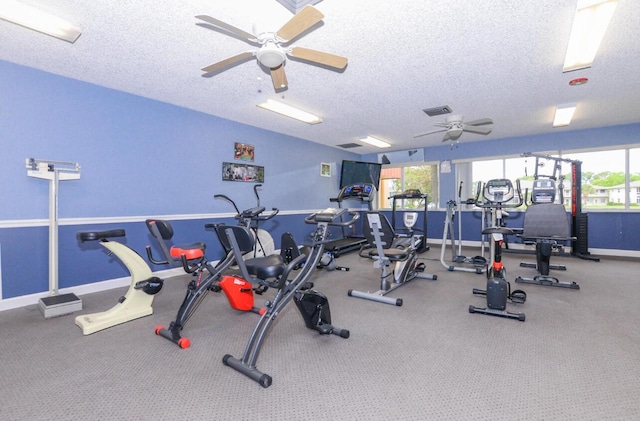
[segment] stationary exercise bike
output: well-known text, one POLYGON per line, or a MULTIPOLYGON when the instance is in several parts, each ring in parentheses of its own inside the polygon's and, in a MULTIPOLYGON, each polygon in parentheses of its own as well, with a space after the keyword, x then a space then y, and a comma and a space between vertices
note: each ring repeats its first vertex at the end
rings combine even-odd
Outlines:
MULTIPOLYGON (((242 311, 248 311, 260 314, 264 311, 254 306, 254 293, 261 294, 267 289, 263 287, 254 287, 250 282, 229 272, 230 268, 236 264, 236 257, 231 250, 215 265, 205 257, 206 244, 199 242, 183 245, 168 246, 166 242, 172 239, 174 233, 171 225, 168 221, 156 219, 150 219, 145 222, 150 232, 157 241, 163 255, 163 259, 159 259, 154 256, 150 246, 146 247, 148 259, 153 263, 159 265, 170 265, 176 267, 182 267, 185 272, 191 274, 193 278, 188 285, 186 295, 179 309, 175 319, 166 327, 160 325, 155 328, 155 333, 173 342, 183 349, 188 348, 192 342, 187 338, 181 336, 181 332, 190 318, 195 312, 209 291, 224 292, 232 308, 242 311)), ((217 224, 205 224, 205 228, 216 228, 217 224)))
POLYGON ((313 289, 309 279, 316 269, 323 254, 329 235, 328 226, 346 227, 353 224, 358 217, 358 213, 342 209, 330 208, 314 213, 305 218, 306 224, 316 224, 316 229, 307 238, 304 244, 309 254, 298 254, 300 249, 296 247, 291 248, 295 256, 288 264, 280 254, 280 262, 261 260, 266 258, 243 260, 238 257, 253 246, 253 238, 244 227, 218 225, 219 236, 226 239, 237 257, 238 265, 245 278, 278 290, 272 301, 266 303, 267 310, 261 317, 250 338, 241 358, 235 358, 228 354, 223 357, 223 364, 232 368, 267 388, 272 384, 272 377, 256 368, 256 363, 264 341, 277 316, 281 314, 287 304, 293 300, 303 317, 306 327, 324 335, 332 334, 345 338, 349 338, 349 331, 332 326, 328 301, 326 297, 313 289), (342 222, 342 216, 348 214, 352 217, 349 221, 342 222))
POLYGON ((266 208, 260 205, 260 198, 258 193, 258 189, 263 184, 256 184, 253 188, 257 203, 255 207, 240 211, 235 202, 227 196, 222 194, 215 194, 214 198, 226 200, 232 204, 236 212, 235 218, 238 222, 238 224, 247 228, 251 231, 256 239, 254 251, 248 253, 246 257, 268 256, 274 254, 275 248, 273 239, 269 232, 263 229, 259 228, 259 224, 272 218, 279 213, 279 209, 274 207, 270 214, 263 214, 266 208))
POLYGON ((106 248, 108 255, 113 255, 121 261, 129 270, 131 277, 131 284, 126 294, 118 299, 118 303, 112 309, 102 312, 82 315, 75 317, 75 323, 81 328, 84 335, 88 335, 110 327, 149 315, 153 313, 152 304, 155 296, 161 289, 163 285, 163 280, 154 276, 146 262, 132 249, 121 243, 109 239, 125 237, 125 229, 114 229, 101 231, 79 231, 76 236, 80 242, 93 241, 100 241, 100 245, 106 248))
POLYGON ((525 321, 525 314, 506 311, 507 301, 516 304, 523 304, 526 300, 526 293, 521 290, 511 291, 510 284, 507 280, 506 270, 502 261, 502 245, 504 240, 503 235, 513 235, 514 231, 506 227, 502 222, 504 208, 517 208, 523 204, 519 180, 516 180, 516 187, 515 191, 511 181, 507 179, 493 179, 486 182, 483 188, 483 200, 475 205, 491 210, 493 218, 493 226, 483 229, 482 234, 490 236, 491 240, 490 247, 492 259, 487 271, 487 286, 485 290, 473 288, 473 294, 486 297, 487 307, 469 306, 469 313, 477 313, 525 321), (517 195, 517 202, 512 202, 517 195))
POLYGON ((401 298, 384 297, 389 293, 416 278, 436 280, 437 275, 423 273, 425 265, 418 259, 417 246, 419 241, 414 234, 412 229, 418 218, 417 212, 404 212, 403 217, 405 228, 407 232, 404 237, 397 234, 384 214, 374 211, 368 211, 364 226, 364 233, 371 248, 364 248, 360 250, 360 256, 374 260, 374 267, 381 268, 380 290, 372 293, 353 290, 348 291, 349 296, 365 299, 398 306, 402 306, 403 302, 401 298), (389 271, 390 264, 394 262, 394 269, 389 271), (407 237, 411 241, 404 241, 407 237), (401 241, 399 246, 397 240, 401 241))

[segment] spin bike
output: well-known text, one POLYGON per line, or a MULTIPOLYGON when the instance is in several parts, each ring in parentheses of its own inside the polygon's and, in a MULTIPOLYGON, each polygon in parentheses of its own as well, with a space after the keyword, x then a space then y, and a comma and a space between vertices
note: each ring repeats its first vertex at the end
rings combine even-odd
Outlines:
POLYGON ((263 184, 256 184, 253 188, 257 203, 255 207, 240 211, 235 202, 227 196, 222 194, 216 194, 213 198, 226 200, 232 204, 236 212, 235 218, 240 225, 250 229, 256 239, 256 244, 252 254, 244 257, 249 257, 268 256, 274 254, 275 248, 273 239, 269 232, 263 229, 259 228, 259 224, 272 218, 279 213, 279 208, 272 208, 271 213, 264 215, 265 207, 260 205, 260 198, 258 194, 258 189, 263 184))
POLYGON ((287 264, 282 258, 280 263, 264 262, 259 260, 241 260, 242 251, 252 247, 253 237, 248 234, 246 228, 237 226, 218 226, 220 237, 226 239, 237 257, 238 264, 244 277, 278 290, 272 301, 266 303, 267 310, 261 317, 250 338, 241 359, 228 354, 223 357, 223 364, 232 368, 267 388, 272 384, 272 377, 256 368, 257 360, 263 344, 276 318, 292 299, 304 318, 306 327, 324 335, 332 334, 345 338, 349 338, 349 331, 332 326, 328 300, 324 295, 312 289, 312 284, 308 281, 316 269, 324 253, 324 248, 329 236, 329 226, 347 227, 352 225, 358 218, 358 213, 343 209, 328 208, 305 217, 306 224, 316 224, 316 229, 307 238, 304 245, 308 247, 308 255, 300 254, 287 264), (352 219, 342 222, 341 218, 348 213, 352 219), (292 272, 299 267, 296 274, 292 272))
POLYGON ((491 239, 490 247, 492 260, 487 270, 487 285, 485 290, 473 288, 473 294, 486 297, 487 307, 469 306, 469 313, 477 313, 525 321, 525 314, 506 311, 507 301, 517 304, 523 304, 526 300, 526 293, 521 290, 511 291, 510 284, 507 280, 506 270, 502 261, 502 246, 504 239, 503 235, 513 235, 514 231, 504 226, 502 219, 505 208, 517 208, 523 204, 523 200, 520 187, 519 180, 516 180, 516 187, 515 191, 511 181, 507 179, 493 179, 486 182, 483 188, 483 200, 475 205, 492 211, 493 226, 482 229, 482 235, 489 235, 491 239), (513 203, 514 198, 517 194, 517 202, 513 203))
POLYGON ((109 239, 125 237, 125 229, 115 229, 102 231, 83 231, 77 232, 76 237, 80 242, 93 241, 99 241, 102 246, 107 249, 107 254, 115 256, 126 266, 131 276, 131 284, 126 294, 118 299, 118 303, 109 310, 102 312, 77 316, 74 323, 81 328, 84 335, 88 335, 110 327, 149 315, 153 313, 152 304, 155 296, 161 289, 163 285, 163 279, 153 276, 150 268, 140 255, 122 243, 109 239))
MULTIPOLYGON (((205 257, 206 244, 200 242, 183 245, 176 245, 169 247, 166 242, 172 239, 174 233, 171 225, 168 221, 156 219, 149 219, 145 222, 153 237, 157 240, 163 255, 164 259, 154 257, 150 246, 146 247, 148 259, 154 264, 161 265, 181 266, 185 272, 192 275, 193 279, 189 282, 186 295, 179 309, 175 319, 166 327, 160 325, 155 328, 155 333, 173 342, 183 349, 188 348, 191 343, 189 339, 181 336, 181 332, 187 322, 197 309, 209 291, 224 292, 232 308, 242 311, 249 311, 260 314, 265 311, 254 307, 254 293, 261 294, 267 289, 263 287, 255 287, 246 280, 231 274, 224 275, 236 262, 236 257, 232 251, 227 251, 226 256, 215 265, 205 257)), ((205 224, 205 228, 215 228, 220 224, 205 224)), ((275 259, 270 257, 265 257, 261 259, 275 259)), ((253 249, 249 249, 244 252, 248 253, 253 249)))

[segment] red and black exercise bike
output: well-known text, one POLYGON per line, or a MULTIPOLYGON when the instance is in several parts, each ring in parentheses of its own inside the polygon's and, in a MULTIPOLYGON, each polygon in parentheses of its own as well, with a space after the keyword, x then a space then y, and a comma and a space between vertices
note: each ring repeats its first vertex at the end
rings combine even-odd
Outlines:
POLYGON ((483 229, 482 234, 491 236, 491 261, 487 269, 487 286, 485 290, 473 288, 473 295, 486 296, 487 306, 483 307, 469 306, 469 312, 484 314, 525 321, 525 314, 506 311, 507 302, 509 301, 515 304, 523 304, 526 300, 526 293, 521 290, 511 291, 510 284, 507 279, 506 270, 502 261, 502 247, 505 235, 512 235, 516 233, 505 225, 503 219, 506 213, 504 208, 517 208, 523 204, 523 200, 520 187, 519 180, 516 180, 516 189, 509 179, 493 179, 486 182, 483 187, 482 194, 483 200, 475 205, 490 210, 492 217, 492 226, 483 229))

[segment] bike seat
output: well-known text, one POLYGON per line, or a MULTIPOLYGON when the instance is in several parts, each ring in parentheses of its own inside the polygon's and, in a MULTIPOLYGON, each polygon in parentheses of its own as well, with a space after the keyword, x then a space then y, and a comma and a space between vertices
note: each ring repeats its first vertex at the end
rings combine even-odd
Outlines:
POLYGON ((270 278, 277 278, 284 272, 286 265, 283 258, 280 254, 274 254, 269 256, 261 257, 251 258, 244 261, 249 273, 260 280, 266 280, 270 278))
POLYGON ((81 231, 77 232, 76 237, 80 242, 89 241, 95 241, 100 240, 117 237, 125 237, 125 229, 112 229, 114 230, 92 231, 81 231))
POLYGON ((204 258, 204 254, 206 247, 205 243, 200 242, 193 243, 184 245, 176 245, 171 247, 170 252, 171 257, 175 259, 180 259, 183 254, 187 260, 192 260, 204 258))
POLYGON ((511 235, 515 234, 513 230, 509 228, 505 227, 490 227, 483 230, 482 229, 482 234, 492 234, 497 233, 507 235, 511 235))
MULTIPOLYGON (((384 249, 384 256, 393 262, 398 261, 403 261, 408 259, 411 249, 407 248, 402 249, 400 248, 390 248, 388 249, 384 249)), ((371 258, 379 256, 377 249, 370 249, 368 252, 368 256, 371 258)))

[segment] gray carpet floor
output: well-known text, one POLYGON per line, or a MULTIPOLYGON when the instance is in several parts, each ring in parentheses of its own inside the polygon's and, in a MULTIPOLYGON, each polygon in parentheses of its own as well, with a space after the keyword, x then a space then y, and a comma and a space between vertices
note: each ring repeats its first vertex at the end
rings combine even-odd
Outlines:
MULTIPOLYGON (((263 347, 257 366, 273 377, 273 385, 266 389, 221 363, 226 353, 239 357, 259 316, 230 309, 223 294, 210 294, 182 333, 192 341, 191 347, 185 350, 154 334, 154 326, 172 321, 185 293, 188 276, 169 279, 154 301, 154 314, 85 337, 73 321, 76 315, 109 309, 126 288, 83 296, 83 312, 45 320, 36 306, 0 312, 0 419, 5 420, 528 420, 640 420, 640 293, 637 287, 640 261, 605 259, 598 263, 567 257, 554 258, 554 262, 566 264, 567 272, 553 272, 563 280, 579 282, 581 291, 511 283, 527 291, 527 303, 510 308, 527 313, 525 322, 469 313, 468 304, 484 305, 484 298, 471 295, 472 288, 485 288, 486 276, 445 270, 437 260, 439 251, 436 246, 422 255, 429 273, 437 274, 438 280, 414 280, 391 294, 404 299, 404 306, 397 307, 346 296, 349 289, 377 291, 380 271, 355 253, 340 257, 337 262, 351 271, 316 271, 312 279, 317 289, 329 297, 334 326, 349 329, 352 337, 322 336, 306 328, 293 302, 280 314, 263 347)), ((518 263, 532 257, 510 254, 504 257, 510 281, 518 275, 534 275, 535 269, 519 268, 518 263)))

